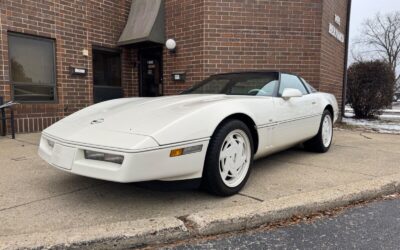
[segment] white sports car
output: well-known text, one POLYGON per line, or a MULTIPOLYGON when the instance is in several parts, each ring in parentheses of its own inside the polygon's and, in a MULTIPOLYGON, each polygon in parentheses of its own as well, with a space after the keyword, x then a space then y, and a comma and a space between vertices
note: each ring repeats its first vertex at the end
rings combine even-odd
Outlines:
POLYGON ((237 193, 245 184, 249 176, 253 159, 260 158, 303 142, 305 148, 317 152, 325 152, 330 148, 333 134, 333 123, 338 119, 338 106, 335 97, 330 94, 318 92, 303 79, 293 74, 273 71, 265 72, 244 72, 214 75, 179 95, 151 98, 124 98, 100 103, 84 109, 61 120, 43 131, 40 143, 39 154, 45 161, 58 168, 74 174, 122 183, 156 180, 172 181, 202 178, 202 186, 215 194, 225 196, 237 193))

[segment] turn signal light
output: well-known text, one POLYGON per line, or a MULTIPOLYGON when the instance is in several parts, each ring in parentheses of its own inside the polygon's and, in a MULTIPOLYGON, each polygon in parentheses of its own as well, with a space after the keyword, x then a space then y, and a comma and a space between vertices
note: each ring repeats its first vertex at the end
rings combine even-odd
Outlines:
POLYGON ((195 146, 191 146, 191 147, 177 149, 171 150, 170 155, 170 157, 176 157, 184 155, 191 154, 195 153, 200 152, 202 151, 203 145, 199 145, 195 146))
POLYGON ((171 150, 170 155, 170 157, 177 157, 183 155, 183 153, 184 149, 180 148, 182 149, 177 149, 171 150))

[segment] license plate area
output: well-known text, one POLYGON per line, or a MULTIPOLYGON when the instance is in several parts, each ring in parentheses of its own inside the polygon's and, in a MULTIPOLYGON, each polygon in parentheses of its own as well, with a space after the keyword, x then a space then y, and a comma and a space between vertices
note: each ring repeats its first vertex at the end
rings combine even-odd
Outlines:
POLYGON ((51 163, 56 166, 64 169, 71 170, 72 168, 72 164, 74 160, 76 152, 76 148, 69 147, 61 145, 55 143, 51 158, 51 163))

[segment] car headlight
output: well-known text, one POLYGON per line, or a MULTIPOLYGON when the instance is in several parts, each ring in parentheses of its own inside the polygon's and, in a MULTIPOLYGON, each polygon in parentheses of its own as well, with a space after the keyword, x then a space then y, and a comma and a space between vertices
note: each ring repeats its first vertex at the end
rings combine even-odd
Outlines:
POLYGON ((124 156, 111 154, 103 153, 94 151, 86 150, 84 151, 85 159, 95 160, 98 161, 102 161, 119 164, 120 165, 122 165, 124 158, 124 156))

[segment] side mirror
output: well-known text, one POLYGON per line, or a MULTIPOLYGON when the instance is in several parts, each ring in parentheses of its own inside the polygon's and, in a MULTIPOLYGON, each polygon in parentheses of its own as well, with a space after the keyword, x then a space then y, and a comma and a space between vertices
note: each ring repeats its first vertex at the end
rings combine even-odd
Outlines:
POLYGON ((289 100, 290 98, 301 97, 303 96, 302 92, 300 90, 291 88, 285 88, 282 94, 282 98, 285 100, 289 100))

